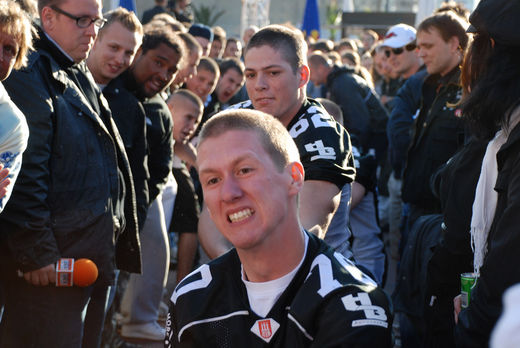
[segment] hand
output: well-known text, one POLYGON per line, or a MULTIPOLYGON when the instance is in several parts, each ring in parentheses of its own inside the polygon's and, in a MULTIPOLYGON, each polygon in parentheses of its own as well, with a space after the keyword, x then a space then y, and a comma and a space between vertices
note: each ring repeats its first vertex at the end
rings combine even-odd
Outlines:
POLYGON ((24 273, 23 275, 26 281, 30 284, 37 286, 46 286, 50 283, 55 283, 56 278, 55 265, 51 264, 39 269, 24 273))
POLYGON ((6 195, 7 191, 7 187, 10 183, 10 179, 8 178, 7 177, 9 173, 9 169, 7 168, 3 168, 3 167, 0 163, 0 199, 4 197, 6 195))
POLYGON ((453 299, 454 309, 454 315, 455 323, 458 324, 458 316, 462 309, 461 304, 462 303, 461 296, 463 295, 458 295, 453 299))

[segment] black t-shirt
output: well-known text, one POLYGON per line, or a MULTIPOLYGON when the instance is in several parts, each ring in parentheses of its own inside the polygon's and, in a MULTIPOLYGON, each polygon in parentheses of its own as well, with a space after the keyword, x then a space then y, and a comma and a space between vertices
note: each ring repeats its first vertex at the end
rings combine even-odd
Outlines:
POLYGON ((167 322, 165 347, 356 347, 391 347, 392 316, 388 297, 377 285, 348 260, 334 251, 315 235, 309 235, 309 241, 304 261, 289 285, 282 293, 265 318, 258 316, 251 308, 245 286, 241 279, 241 264, 235 249, 208 264, 202 266, 181 281, 173 293, 167 322))
MULTIPOLYGON (((308 97, 287 127, 288 131, 298 147, 300 158, 305 170, 305 180, 317 180, 330 182, 334 184, 341 190, 345 184, 353 182, 356 174, 349 135, 345 129, 330 116, 320 103, 308 97)), ((246 101, 230 107, 237 109, 253 109, 252 101, 246 101)))

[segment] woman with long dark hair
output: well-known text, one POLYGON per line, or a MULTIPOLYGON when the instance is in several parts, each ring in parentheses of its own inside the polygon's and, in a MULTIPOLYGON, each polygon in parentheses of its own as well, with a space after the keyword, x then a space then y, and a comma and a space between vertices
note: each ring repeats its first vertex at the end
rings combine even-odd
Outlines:
POLYGON ((471 294, 469 306, 460 312, 460 298, 456 299, 455 304, 458 323, 455 330, 455 339, 458 347, 484 347, 488 345, 490 333, 502 310, 501 298, 505 289, 520 281, 520 128, 518 124, 520 120, 520 34, 517 24, 520 15, 520 1, 500 0, 482 0, 470 18, 475 38, 463 64, 462 81, 466 94, 463 100, 463 113, 475 134, 489 141, 484 156, 472 206, 471 227, 471 244, 474 251, 473 267, 479 278, 471 294))

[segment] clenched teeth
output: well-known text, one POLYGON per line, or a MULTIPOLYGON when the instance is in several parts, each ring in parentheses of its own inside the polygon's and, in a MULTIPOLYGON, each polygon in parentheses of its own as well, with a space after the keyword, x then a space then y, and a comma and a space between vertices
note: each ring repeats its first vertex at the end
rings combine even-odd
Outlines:
POLYGON ((244 210, 228 215, 229 220, 233 223, 242 221, 253 214, 253 210, 249 209, 244 209, 244 210))

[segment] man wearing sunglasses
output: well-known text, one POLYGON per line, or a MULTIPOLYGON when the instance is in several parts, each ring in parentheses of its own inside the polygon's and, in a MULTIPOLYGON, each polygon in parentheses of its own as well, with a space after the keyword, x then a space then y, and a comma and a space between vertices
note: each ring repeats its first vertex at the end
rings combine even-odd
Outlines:
POLYGON ((0 272, 5 298, 5 310, 0 327, 0 347, 97 347, 99 343, 109 286, 113 283, 116 264, 118 268, 133 272, 141 271, 134 189, 130 169, 122 141, 107 105, 84 62, 104 21, 101 12, 101 0, 38 0, 41 23, 38 40, 34 44, 36 51, 31 54, 26 68, 13 74, 4 84, 12 99, 27 117, 30 137, 18 181, 8 205, 0 217, 0 229, 9 233, 8 248, 0 251, 0 272), (61 258, 89 258, 96 264, 99 272, 96 282, 88 287, 55 287, 56 275, 55 264, 61 258), (82 313, 88 313, 83 323, 82 313))
POLYGON ((384 52, 391 67, 398 76, 401 87, 392 101, 392 108, 387 127, 388 151, 392 172, 388 180, 389 202, 389 231, 390 255, 394 260, 399 260, 399 243, 401 236, 400 226, 401 222, 402 202, 401 198, 402 174, 405 165, 407 152, 410 142, 410 128, 413 122, 413 118, 420 106, 421 96, 421 86, 427 73, 421 59, 417 56, 416 43, 416 29, 406 24, 397 24, 389 29, 382 44, 384 52))
POLYGON ((385 54, 390 64, 394 70, 404 81, 417 72, 422 64, 416 52, 416 30, 412 27, 402 23, 394 26, 389 29, 384 38, 383 45, 385 48, 385 54))

